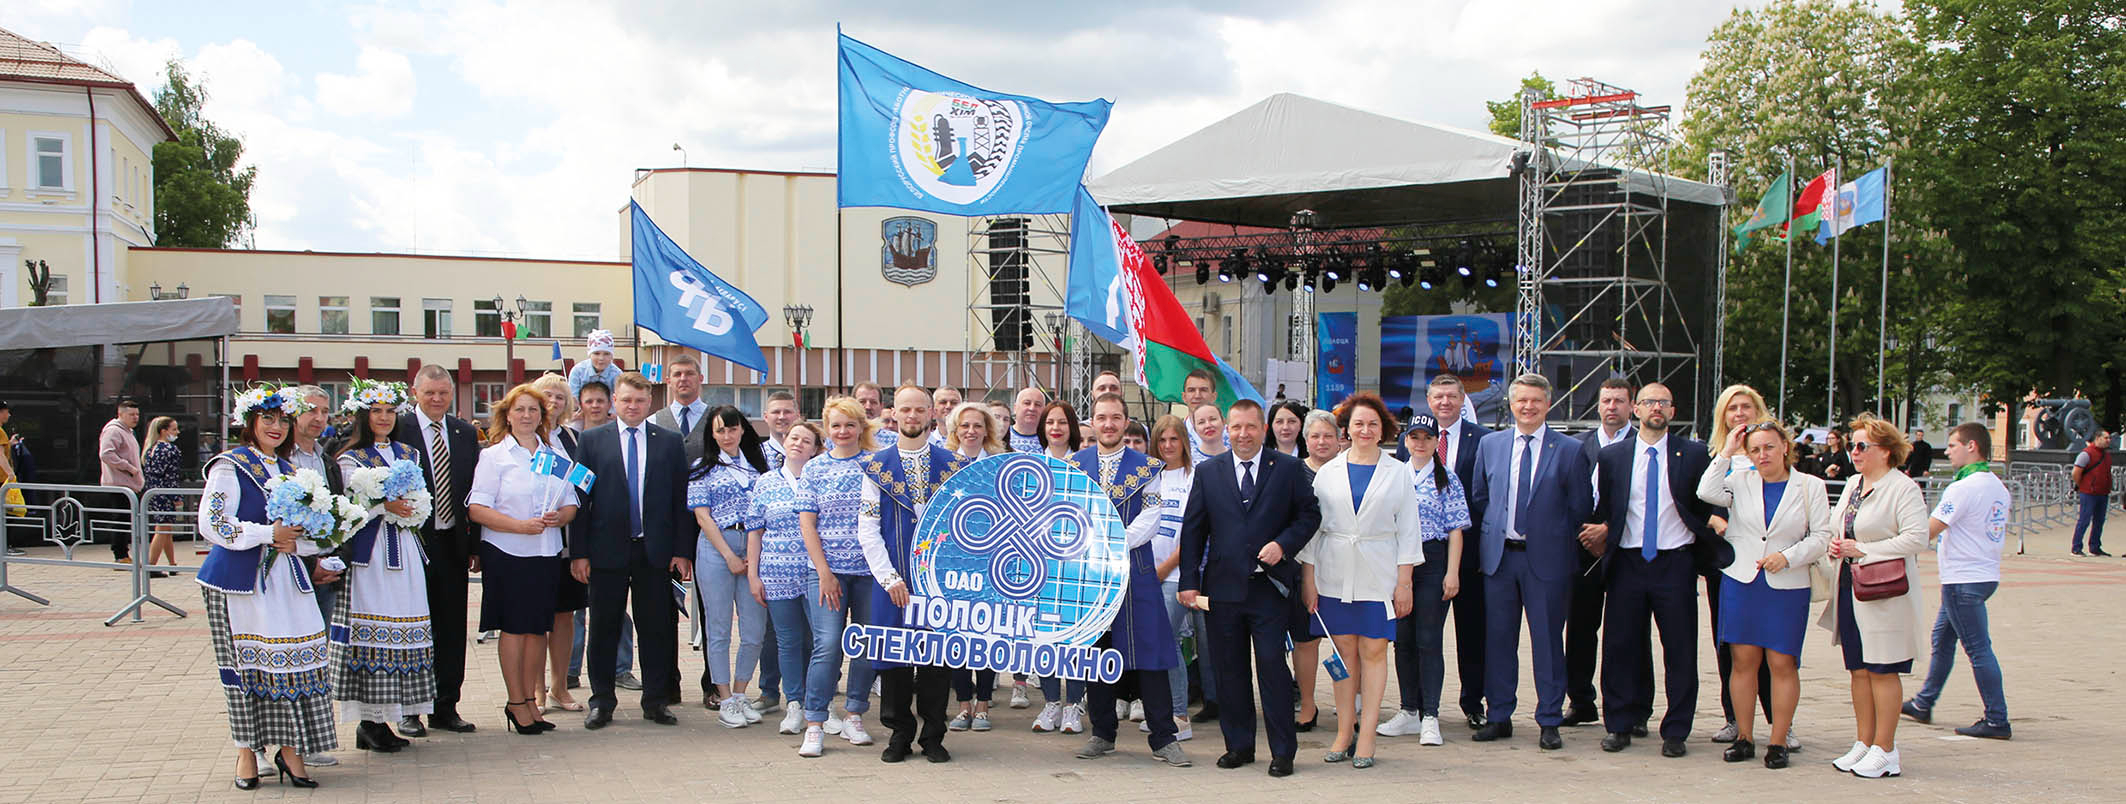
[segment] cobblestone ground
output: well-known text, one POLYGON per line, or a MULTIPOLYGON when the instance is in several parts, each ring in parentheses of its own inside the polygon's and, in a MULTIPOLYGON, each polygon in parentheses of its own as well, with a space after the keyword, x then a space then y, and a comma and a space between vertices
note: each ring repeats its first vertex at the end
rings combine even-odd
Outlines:
MULTIPOLYGON (((995 732, 951 734, 952 763, 882 765, 876 747, 856 748, 831 737, 824 759, 797 758, 797 737, 776 734, 772 724, 728 731, 701 707, 692 681, 676 729, 646 724, 625 704, 610 729, 586 733, 572 712, 550 715, 562 728, 537 738, 506 734, 498 713, 503 697, 492 644, 470 647, 464 714, 481 727, 476 734, 432 736, 395 755, 353 751, 352 726, 341 726, 340 766, 314 770, 318 791, 283 790, 270 779, 254 794, 230 790, 234 762, 196 588, 186 576, 155 581, 155 592, 194 614, 184 619, 150 608, 141 623, 100 624, 129 600, 126 575, 105 569, 11 565, 10 582, 52 600, 48 608, 0 594, 0 802, 249 800, 295 795, 337 801, 552 801, 819 800, 831 791, 860 800, 1101 801, 1256 801, 1333 795, 1356 800, 1799 800, 1881 794, 1908 800, 2119 801, 2126 793, 2109 758, 2125 740, 2119 666, 2126 661, 2120 612, 2126 560, 2068 557, 2064 530, 2031 540, 2028 555, 2007 557, 2003 587, 1991 602, 1992 634, 2005 671, 2014 742, 1957 738, 1950 729, 1977 719, 1981 708, 1967 668, 1957 668, 1931 727, 1905 721, 1899 732, 1905 777, 1871 782, 1836 772, 1826 763, 1853 740, 1846 681, 1826 632, 1812 628, 1806 645, 1797 733, 1807 746, 1791 769, 1770 772, 1757 763, 1723 764, 1709 735, 1721 725, 1710 638, 1701 639, 1701 695, 1688 757, 1661 759, 1657 741, 1642 740, 1622 754, 1602 754, 1596 727, 1567 728, 1564 751, 1539 752, 1525 705, 1514 739, 1502 744, 1472 744, 1465 725, 1448 723, 1446 746, 1420 749, 1413 738, 1381 739, 1378 767, 1364 771, 1320 762, 1330 732, 1329 684, 1321 680, 1322 730, 1303 736, 1295 777, 1269 780, 1262 764, 1231 772, 1211 766, 1221 747, 1214 725, 1186 745, 1196 767, 1176 770, 1153 761, 1133 728, 1124 730, 1123 753, 1093 762, 1072 757, 1082 737, 1030 733, 1033 710, 998 709, 995 732)), ((1922 574, 1930 619, 1938 596, 1929 559, 1922 574)), ((692 680, 702 669, 699 653, 683 652, 682 673, 692 680)), ((1522 702, 1532 703, 1524 640, 1522 702)), ((1448 700, 1457 687, 1449 662, 1448 700)))

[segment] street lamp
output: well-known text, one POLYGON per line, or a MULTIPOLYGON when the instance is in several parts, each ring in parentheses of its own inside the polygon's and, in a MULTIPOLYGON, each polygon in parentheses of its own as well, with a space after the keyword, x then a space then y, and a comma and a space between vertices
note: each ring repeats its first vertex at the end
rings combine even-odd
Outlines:
POLYGON ((189 288, 186 284, 182 283, 173 291, 166 294, 158 282, 151 282, 149 289, 152 300, 186 299, 189 295, 189 288))
POLYGON ((491 304, 502 321, 502 333, 505 343, 505 375, 512 386, 522 378, 515 373, 514 358, 514 345, 518 323, 524 319, 528 303, 525 297, 521 295, 515 300, 516 310, 512 311, 505 308, 503 299, 498 295, 492 298, 491 304))
POLYGON ((804 332, 813 315, 814 309, 808 304, 784 305, 783 311, 787 325, 791 328, 795 347, 801 350, 805 347, 804 332))

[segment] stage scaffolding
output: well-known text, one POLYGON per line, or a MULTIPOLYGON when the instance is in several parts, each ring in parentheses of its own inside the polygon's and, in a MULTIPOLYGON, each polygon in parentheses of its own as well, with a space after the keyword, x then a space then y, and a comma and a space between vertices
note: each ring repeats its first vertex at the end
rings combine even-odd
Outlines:
POLYGON ((1598 385, 1610 376, 1668 383, 1681 403, 1700 386, 1698 346, 1668 281, 1669 181, 1663 168, 1673 145, 1667 135, 1670 107, 1641 105, 1638 93, 1588 78, 1570 80, 1565 97, 1546 100, 1530 90, 1523 93, 1520 137, 1526 150, 1516 156, 1517 166, 1515 364, 1518 371, 1544 373, 1555 387, 1551 420, 1569 426, 1588 426, 1599 420, 1593 406, 1598 385))
MULTIPOLYGON (((1039 383, 1044 367, 1068 387, 1047 389, 1052 397, 1069 401, 1083 414, 1091 377, 1086 376, 1090 352, 1084 341, 1086 333, 1064 314, 1060 302, 1064 294, 1054 280, 1066 276, 1070 223, 1068 214, 979 217, 971 220, 968 241, 969 288, 967 342, 969 376, 983 382, 992 391, 1007 390, 1003 400, 1009 403, 1017 388, 1039 383), (1066 353, 1065 344, 1074 341, 1077 348, 1066 353)), ((925 315, 926 311, 910 310, 909 315, 925 315)))

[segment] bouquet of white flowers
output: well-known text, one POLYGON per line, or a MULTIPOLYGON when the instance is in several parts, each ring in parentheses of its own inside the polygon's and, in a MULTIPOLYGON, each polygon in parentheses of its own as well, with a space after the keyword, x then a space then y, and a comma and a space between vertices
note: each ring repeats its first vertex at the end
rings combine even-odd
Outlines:
POLYGON ((290 474, 279 475, 268 482, 266 513, 271 520, 293 527, 323 551, 329 551, 346 541, 370 520, 366 507, 342 495, 333 494, 320 474, 305 467, 290 474))

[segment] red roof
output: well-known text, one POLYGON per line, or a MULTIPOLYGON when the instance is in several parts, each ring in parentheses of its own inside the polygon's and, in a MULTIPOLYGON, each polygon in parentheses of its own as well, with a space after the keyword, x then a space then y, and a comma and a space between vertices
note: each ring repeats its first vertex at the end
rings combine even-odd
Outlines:
POLYGON ((5 29, 0 29, 0 81, 10 81, 118 89, 125 90, 158 125, 169 139, 176 139, 176 135, 132 83, 103 69, 66 55, 50 44, 33 41, 5 29))

